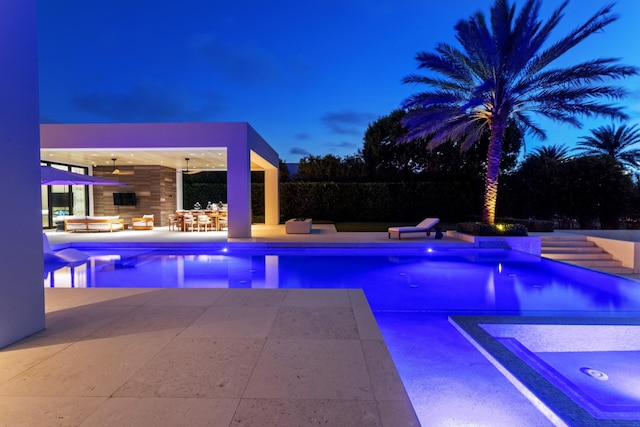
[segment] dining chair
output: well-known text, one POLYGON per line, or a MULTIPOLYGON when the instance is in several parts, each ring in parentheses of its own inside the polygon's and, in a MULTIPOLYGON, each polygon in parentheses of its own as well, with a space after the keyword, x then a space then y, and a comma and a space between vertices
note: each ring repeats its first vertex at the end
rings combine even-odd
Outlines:
POLYGON ((206 215, 202 214, 197 216, 197 219, 198 231, 201 231, 202 227, 206 233, 207 229, 212 230, 213 222, 212 222, 210 217, 206 215))
POLYGON ((180 217, 179 216, 174 214, 175 215, 169 215, 169 230, 172 231, 179 230, 180 221, 180 217))
POLYGON ((183 215, 183 231, 192 231, 196 228, 197 222, 197 221, 192 214, 187 214, 183 215))

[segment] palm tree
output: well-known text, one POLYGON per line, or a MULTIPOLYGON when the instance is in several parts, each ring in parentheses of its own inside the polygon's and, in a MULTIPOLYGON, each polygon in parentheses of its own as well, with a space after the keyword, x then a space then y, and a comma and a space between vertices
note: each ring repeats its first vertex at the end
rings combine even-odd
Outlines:
POLYGON ((537 147, 530 156, 546 160, 553 162, 559 162, 564 160, 568 157, 571 150, 564 146, 560 145, 548 145, 546 146, 537 147))
POLYGON ((441 76, 410 75, 404 78, 404 83, 417 83, 429 85, 429 90, 409 97, 402 106, 409 111, 403 122, 408 129, 405 141, 423 137, 431 138, 430 147, 434 147, 448 140, 458 140, 463 148, 467 148, 477 141, 485 128, 490 130, 482 217, 484 222, 494 223, 497 197, 499 168, 505 127, 509 118, 514 118, 522 129, 544 139, 546 133, 534 123, 527 113, 536 113, 556 121, 581 127, 577 116, 625 118, 622 108, 607 102, 623 97, 626 93, 625 89, 604 83, 608 79, 619 79, 637 74, 638 68, 618 64, 615 58, 594 59, 565 68, 547 68, 558 58, 589 36, 600 31, 618 18, 612 11, 612 5, 604 7, 584 23, 548 47, 543 47, 560 21, 568 1, 564 1, 545 23, 539 19, 540 0, 527 0, 516 17, 515 5, 510 5, 508 0, 495 0, 487 20, 480 11, 467 20, 461 20, 455 25, 456 37, 463 50, 445 43, 438 44, 435 53, 418 53, 419 68, 433 71, 441 76))
POLYGON ((609 126, 603 126, 590 130, 592 135, 583 137, 578 143, 578 150, 587 155, 607 155, 613 158, 624 166, 629 166, 633 168, 638 167, 640 159, 640 149, 631 149, 633 145, 640 143, 640 130, 636 125, 628 127, 624 125, 617 128, 613 125, 609 126))

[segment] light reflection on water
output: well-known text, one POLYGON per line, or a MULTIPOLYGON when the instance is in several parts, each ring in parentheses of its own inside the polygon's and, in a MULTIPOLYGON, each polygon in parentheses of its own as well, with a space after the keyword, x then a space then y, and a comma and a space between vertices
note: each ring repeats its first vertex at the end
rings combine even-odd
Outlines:
POLYGON ((315 251, 307 249, 302 251, 288 250, 249 253, 245 251, 210 254, 203 252, 182 253, 157 251, 94 252, 88 262, 75 266, 50 266, 43 284, 49 287, 221 288, 362 288, 373 310, 401 310, 463 312, 489 311, 514 313, 557 310, 604 314, 614 314, 640 310, 640 292, 636 282, 510 251, 498 250, 455 250, 442 253, 410 253, 389 255, 381 251, 343 250, 327 250, 315 251))

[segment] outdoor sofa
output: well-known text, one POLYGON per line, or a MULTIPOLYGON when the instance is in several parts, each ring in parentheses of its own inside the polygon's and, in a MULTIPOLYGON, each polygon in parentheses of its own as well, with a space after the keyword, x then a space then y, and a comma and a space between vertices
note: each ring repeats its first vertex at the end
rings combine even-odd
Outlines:
POLYGON ((110 232, 122 230, 124 229, 124 220, 119 217, 119 215, 114 216, 69 216, 64 219, 64 231, 68 232, 85 231, 83 232, 102 231, 106 231, 110 232))

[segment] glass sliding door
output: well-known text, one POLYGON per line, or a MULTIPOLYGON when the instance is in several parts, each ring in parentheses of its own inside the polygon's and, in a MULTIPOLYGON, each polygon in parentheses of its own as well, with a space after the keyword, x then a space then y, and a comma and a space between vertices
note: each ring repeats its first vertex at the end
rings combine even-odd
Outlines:
MULTIPOLYGON (((84 216, 88 215, 89 206, 88 187, 83 185, 50 185, 42 187, 41 197, 42 201, 42 224, 43 228, 52 228, 56 227, 60 228, 56 220, 69 215, 75 215, 84 216)), ((87 174, 88 168, 82 167, 47 163, 40 163, 54 168, 81 174, 87 174)))

